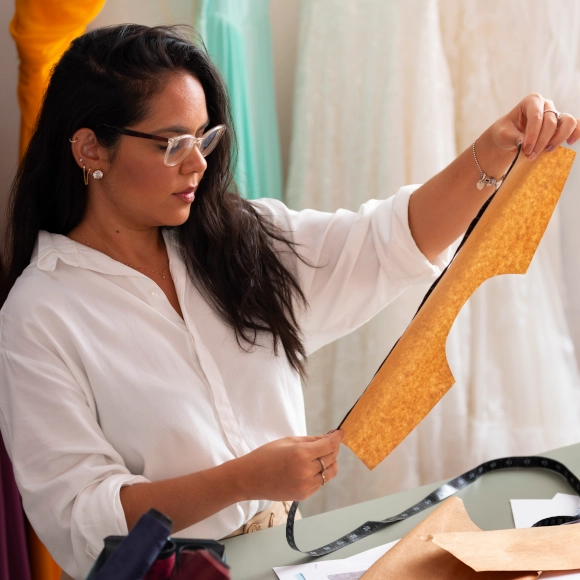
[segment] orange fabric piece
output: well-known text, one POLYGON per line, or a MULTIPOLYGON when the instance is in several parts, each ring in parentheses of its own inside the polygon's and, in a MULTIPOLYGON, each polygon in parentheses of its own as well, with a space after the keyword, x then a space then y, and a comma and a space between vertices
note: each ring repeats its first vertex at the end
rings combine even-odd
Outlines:
POLYGON ((445 349, 448 335, 454 321, 466 301, 485 280, 500 274, 522 274, 526 272, 555 208, 571 168, 575 154, 572 150, 560 147, 551 154, 542 154, 533 162, 521 155, 500 189, 449 268, 379 370, 364 393, 341 426, 345 433, 343 441, 370 469, 374 468, 408 435, 452 386, 455 380, 448 366, 445 349))
POLYGON ((15 13, 9 28, 16 44, 20 61, 19 70, 18 99, 21 111, 20 158, 23 156, 31 136, 48 82, 52 68, 66 50, 73 39, 83 34, 89 22, 93 20, 105 4, 105 0, 15 0, 15 13))
POLYGON ((31 566, 31 574, 32 580, 60 580, 61 576, 61 569, 52 558, 49 553, 36 534, 30 524, 28 524, 28 541, 31 566))

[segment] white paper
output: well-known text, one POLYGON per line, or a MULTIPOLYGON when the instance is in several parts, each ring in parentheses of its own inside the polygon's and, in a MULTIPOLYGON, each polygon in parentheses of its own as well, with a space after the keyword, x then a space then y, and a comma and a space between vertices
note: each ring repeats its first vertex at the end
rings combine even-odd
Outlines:
POLYGON ((345 559, 321 561, 291 566, 276 567, 272 568, 280 580, 358 580, 363 573, 400 540, 397 540, 392 542, 370 549, 345 559))
POLYGON ((305 574, 311 572, 316 573, 316 563, 305 563, 307 564, 302 564, 290 566, 274 567, 273 569, 280 580, 306 580, 305 574))
POLYGON ((527 528, 532 527, 534 523, 545 518, 566 515, 576 515, 580 506, 580 498, 575 495, 570 495, 558 493, 552 499, 510 500, 515 526, 517 528, 527 528))
POLYGON ((350 562, 346 560, 334 560, 316 563, 315 571, 308 571, 305 575, 305 580, 359 580, 362 575, 367 571, 374 562, 368 562, 356 561, 350 562))
POLYGON ((372 563, 374 563, 395 545, 400 541, 395 539, 395 541, 370 549, 363 552, 350 557, 344 559, 343 561, 350 561, 361 560, 369 561, 372 563))

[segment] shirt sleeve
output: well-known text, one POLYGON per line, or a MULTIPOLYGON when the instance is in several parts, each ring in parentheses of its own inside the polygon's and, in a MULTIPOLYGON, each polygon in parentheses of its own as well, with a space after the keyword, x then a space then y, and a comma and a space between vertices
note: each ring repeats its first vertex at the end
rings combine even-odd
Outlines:
POLYGON ((9 343, 2 320, 6 315, 2 312, 0 341, 0 429, 13 464, 15 476, 27 516, 38 535, 58 564, 73 578, 85 578, 102 548, 105 536, 127 534, 128 530, 120 499, 120 490, 122 486, 149 481, 143 477, 131 474, 119 454, 106 440, 99 426, 96 405, 78 370, 67 364, 57 344, 51 344, 39 325, 23 323, 19 332, 14 332, 14 324, 10 325, 11 334, 9 343))
POLYGON ((308 304, 300 317, 300 326, 308 354, 361 326, 397 297, 409 285, 431 283, 439 276, 451 258, 450 249, 446 250, 432 263, 421 253, 411 234, 408 223, 408 207, 410 196, 419 185, 402 187, 394 196, 384 200, 371 200, 362 205, 357 213, 341 209, 334 213, 305 210, 298 212, 290 210, 276 200, 259 200, 265 212, 270 214, 275 224, 288 233, 304 263, 297 259, 295 271, 308 304))

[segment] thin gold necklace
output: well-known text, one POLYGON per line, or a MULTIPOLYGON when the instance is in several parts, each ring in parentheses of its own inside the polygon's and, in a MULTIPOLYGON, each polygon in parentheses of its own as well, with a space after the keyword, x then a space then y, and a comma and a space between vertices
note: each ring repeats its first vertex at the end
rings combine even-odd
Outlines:
MULTIPOLYGON (((168 261, 162 271, 158 271, 156 270, 139 267, 123 261, 118 260, 123 264, 134 269, 146 272, 158 274, 165 280, 166 278, 166 270, 169 265, 168 261)), ((97 249, 91 246, 87 240, 81 233, 77 232, 78 235, 82 240, 85 245, 92 249, 97 249)), ((110 246, 104 242, 107 248, 111 250, 110 246)))

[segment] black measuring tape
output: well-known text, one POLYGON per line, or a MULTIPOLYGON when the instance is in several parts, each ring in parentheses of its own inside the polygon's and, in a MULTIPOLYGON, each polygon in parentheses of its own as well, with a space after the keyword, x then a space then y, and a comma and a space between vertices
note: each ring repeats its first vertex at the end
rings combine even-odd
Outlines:
MULTIPOLYGON (((420 501, 397 515, 378 521, 368 521, 342 537, 328 544, 316 549, 308 551, 301 550, 297 547, 294 537, 294 525, 298 502, 293 502, 288 514, 286 529, 286 536, 288 544, 295 550, 313 556, 320 556, 334 552, 346 546, 354 543, 394 523, 405 520, 439 503, 465 488, 487 473, 494 471, 517 468, 539 468, 548 470, 558 473, 563 476, 573 489, 580 495, 580 480, 563 464, 555 460, 539 456, 525 456, 523 457, 507 457, 486 462, 442 485, 420 501)), ((534 527, 573 524, 580 522, 580 510, 575 516, 560 516, 543 519, 533 525, 534 527)))

